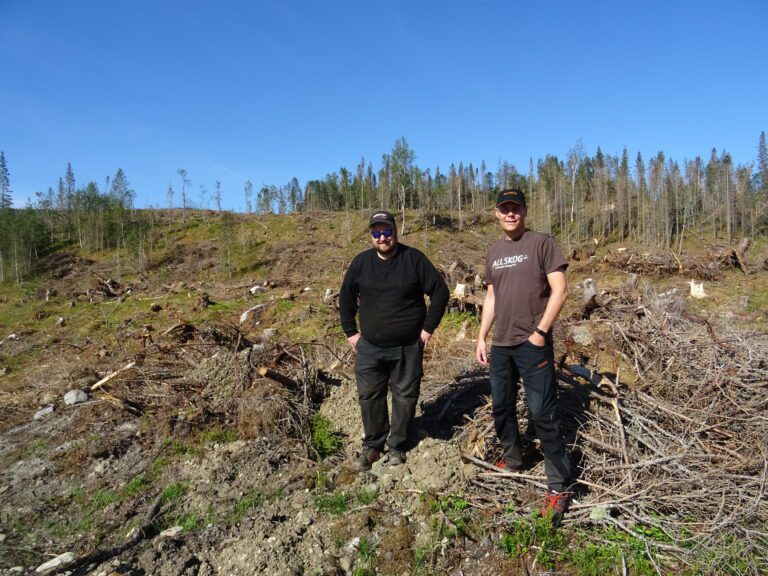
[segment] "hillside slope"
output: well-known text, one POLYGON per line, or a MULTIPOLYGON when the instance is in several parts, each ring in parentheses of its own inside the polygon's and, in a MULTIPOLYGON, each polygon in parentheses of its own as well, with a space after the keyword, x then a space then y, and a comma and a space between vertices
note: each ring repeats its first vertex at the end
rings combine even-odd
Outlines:
POLYGON ((472 360, 485 247, 500 236, 490 216, 478 216, 459 230, 450 222, 415 223, 400 240, 427 253, 452 287, 461 282, 477 293, 455 300, 426 352, 424 385, 417 419, 419 440, 404 466, 390 466, 386 458, 363 475, 352 464, 362 436, 349 352, 339 326, 335 295, 349 259, 369 245, 365 214, 320 213, 261 217, 193 213, 184 220, 169 213, 143 252, 83 254, 73 249, 53 255, 42 278, 22 287, 0 287, 0 574, 30 573, 48 559, 68 551, 83 562, 78 574, 494 574, 556 569, 568 573, 607 573, 626 564, 632 573, 711 571, 712 561, 729 573, 756 574, 766 558, 765 449, 768 439, 762 416, 768 378, 766 244, 759 244, 747 255, 745 272, 696 245, 680 258, 626 245, 575 247, 570 269, 571 296, 558 327, 559 373, 566 435, 582 474, 579 501, 563 528, 556 532, 534 514, 541 496, 542 462, 531 437, 529 470, 515 477, 488 468, 499 452, 490 425, 487 377, 472 360), (704 277, 708 299, 686 299, 690 279, 704 277), (695 483, 697 502, 678 502, 671 494, 695 483), (585 306, 579 286, 589 276, 598 298, 585 306), (733 481, 738 488, 727 515, 720 510, 733 481), (65 394, 80 390, 86 400, 68 406, 65 394))

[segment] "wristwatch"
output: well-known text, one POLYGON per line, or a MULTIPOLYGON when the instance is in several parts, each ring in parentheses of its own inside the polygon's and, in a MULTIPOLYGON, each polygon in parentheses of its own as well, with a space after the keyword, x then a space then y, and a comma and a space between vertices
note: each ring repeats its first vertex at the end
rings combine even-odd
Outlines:
POLYGON ((543 330, 537 326, 534 331, 539 334, 543 337, 545 338, 548 336, 548 332, 547 332, 543 330))

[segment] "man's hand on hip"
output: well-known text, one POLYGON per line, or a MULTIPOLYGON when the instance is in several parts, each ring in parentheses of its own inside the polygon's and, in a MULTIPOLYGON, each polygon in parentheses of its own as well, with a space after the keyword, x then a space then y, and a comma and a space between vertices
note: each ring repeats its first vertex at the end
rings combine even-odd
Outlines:
POLYGON ((353 350, 355 352, 357 352, 357 343, 361 336, 360 332, 353 335, 347 338, 348 342, 350 346, 353 350))
POLYGON ((546 343, 546 339, 542 335, 537 332, 534 332, 529 336, 528 340, 530 343, 538 347, 544 347, 546 343))

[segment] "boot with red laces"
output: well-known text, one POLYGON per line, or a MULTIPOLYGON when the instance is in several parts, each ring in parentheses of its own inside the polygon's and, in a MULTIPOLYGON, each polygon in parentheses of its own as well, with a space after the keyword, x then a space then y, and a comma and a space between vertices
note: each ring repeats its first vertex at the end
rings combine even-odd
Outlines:
POLYGON ((559 491, 547 489, 543 506, 540 511, 542 517, 549 518, 553 526, 558 526, 561 522, 565 514, 568 510, 574 494, 571 490, 559 491))
POLYGON ((516 473, 521 472, 521 467, 518 466, 509 461, 506 455, 502 455, 502 457, 496 462, 495 466, 499 469, 508 472, 514 472, 516 473))

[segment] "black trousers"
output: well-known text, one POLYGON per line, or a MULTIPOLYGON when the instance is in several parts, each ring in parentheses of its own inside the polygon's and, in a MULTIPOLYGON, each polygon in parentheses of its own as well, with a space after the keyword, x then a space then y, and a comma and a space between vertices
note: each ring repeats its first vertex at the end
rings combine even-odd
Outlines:
POLYGON ((517 468, 523 465, 516 408, 517 402, 517 382, 521 376, 528 406, 544 457, 545 470, 549 489, 563 491, 571 484, 571 466, 565 450, 565 444, 560 431, 560 422, 556 414, 557 402, 557 389, 554 367, 554 353, 550 337, 544 347, 538 347, 527 341, 517 346, 492 346, 490 357, 490 377, 495 428, 509 465, 517 468))
POLYGON ((355 370, 358 394, 365 434, 363 443, 367 447, 382 450, 386 442, 390 448, 403 451, 407 448, 410 427, 413 421, 420 390, 421 378, 423 374, 423 345, 420 339, 409 345, 383 348, 375 346, 361 337, 357 343, 357 355, 355 370), (392 393, 392 411, 391 426, 388 412, 387 399, 388 388, 392 393))

